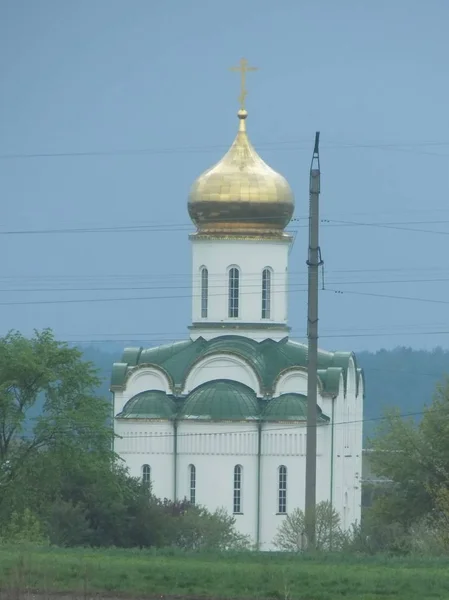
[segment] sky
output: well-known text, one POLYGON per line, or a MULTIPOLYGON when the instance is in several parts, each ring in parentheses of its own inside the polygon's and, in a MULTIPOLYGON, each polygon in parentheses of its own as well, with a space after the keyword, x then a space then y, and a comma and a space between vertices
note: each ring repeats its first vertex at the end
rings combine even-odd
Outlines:
POLYGON ((295 220, 289 229, 297 236, 290 256, 291 287, 289 317, 293 338, 303 340, 306 326, 306 285, 308 178, 315 131, 321 132, 321 249, 324 262, 324 289, 320 293, 320 346, 332 350, 374 350, 404 345, 419 348, 449 347, 449 127, 448 110, 449 2, 445 0, 300 0, 258 0, 215 2, 208 0, 0 0, 0 257, 0 335, 14 328, 29 336, 33 329, 52 328, 59 339, 82 341, 141 339, 144 346, 185 338, 191 317, 189 232, 194 230, 187 213, 187 197, 193 180, 222 156, 236 135, 239 77, 228 69, 245 56, 258 70, 247 77, 248 132, 262 158, 287 178, 296 196, 295 220))

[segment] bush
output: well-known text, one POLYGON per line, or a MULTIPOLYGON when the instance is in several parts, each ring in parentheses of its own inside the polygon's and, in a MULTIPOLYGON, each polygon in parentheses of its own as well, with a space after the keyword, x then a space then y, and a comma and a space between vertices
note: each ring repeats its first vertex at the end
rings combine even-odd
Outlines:
MULTIPOLYGON (((342 546, 344 539, 344 535, 340 527, 340 519, 339 515, 329 502, 325 501, 319 503, 316 507, 316 547, 317 551, 336 550, 342 546)), ((296 508, 285 518, 279 528, 276 536, 274 540, 274 544, 278 549, 291 552, 300 552, 306 549, 305 524, 305 517, 304 513, 301 509, 296 508)))

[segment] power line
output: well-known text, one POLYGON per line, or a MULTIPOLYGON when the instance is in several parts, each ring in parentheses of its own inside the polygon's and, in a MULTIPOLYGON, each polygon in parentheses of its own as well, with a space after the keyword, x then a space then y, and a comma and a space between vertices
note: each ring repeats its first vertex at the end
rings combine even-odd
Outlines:
MULTIPOLYGON (((217 144, 219 145, 174 147, 168 148, 152 148, 104 150, 71 151, 49 152, 19 153, 8 153, 0 154, 0 160, 11 160, 41 158, 93 157, 142 156, 146 155, 190 153, 206 153, 218 151, 227 151, 229 144, 217 144)), ((414 150, 414 148, 439 147, 449 146, 449 141, 432 141, 428 142, 404 142, 382 143, 351 143, 329 142, 321 147, 329 150, 352 149, 372 149, 395 150, 420 154, 429 154, 433 156, 447 156, 447 154, 414 150)), ((256 144, 258 149, 266 149, 279 151, 306 150, 307 140, 294 139, 262 142, 256 144)))
MULTIPOLYGON (((149 224, 119 226, 83 227, 68 228, 0 230, 0 235, 6 236, 19 235, 57 235, 103 233, 115 234, 120 233, 157 233, 193 231, 193 223, 170 223, 160 224, 154 222, 149 224)), ((405 227, 409 225, 436 224, 434 225, 448 224, 449 220, 432 220, 380 222, 362 222, 322 218, 321 223, 326 227, 340 228, 345 227, 373 227, 423 233, 428 233, 440 235, 449 235, 449 232, 429 229, 405 227)), ((289 223, 297 223, 306 219, 306 217, 293 217, 289 223)), ((268 215, 263 217, 258 217, 259 221, 272 219, 275 215, 268 215)), ((294 230, 308 227, 308 223, 295 225, 294 230)), ((240 222, 252 220, 248 218, 244 217, 232 220, 240 222)), ((213 221, 219 223, 219 218, 213 221)), ((226 219, 227 223, 233 219, 226 219)))
POLYGON ((449 300, 434 299, 428 298, 424 298, 405 296, 401 296, 389 294, 382 294, 349 290, 339 290, 327 288, 325 290, 333 293, 343 295, 347 294, 381 298, 401 300, 419 302, 428 303, 445 304, 449 304, 449 300))
MULTIPOLYGON (((137 280, 141 281, 150 280, 160 280, 184 278, 193 279, 200 279, 200 275, 192 272, 176 273, 136 273, 132 274, 128 273, 111 273, 107 274, 103 273, 90 275, 70 275, 64 274, 42 275, 0 275, 0 281, 19 281, 23 280, 27 281, 68 280, 95 280, 95 281, 111 279, 115 281, 120 280, 137 280)), ((433 273, 449 273, 449 267, 402 267, 367 268, 357 269, 332 269, 326 270, 326 274, 355 274, 360 273, 364 274, 371 273, 412 273, 424 272, 428 274, 433 273)), ((213 272, 209 271, 209 278, 223 278, 223 272, 213 272)), ((307 274, 305 270, 290 271, 289 275, 294 276, 307 274)), ((261 272, 247 272, 244 277, 261 277, 261 272)), ((415 282, 412 280, 401 280, 397 279, 390 282, 415 282)), ((379 283, 379 280, 373 280, 372 283, 379 283)), ((348 282, 340 281, 334 283, 346 283, 348 282)))
MULTIPOLYGON (((191 285, 188 284, 184 285, 173 285, 159 286, 155 285, 141 286, 129 286, 131 285, 116 287, 61 287, 39 288, 0 288, 0 293, 4 292, 13 293, 23 292, 27 293, 44 292, 62 292, 85 291, 121 291, 154 290, 166 290, 191 289, 191 285)), ((426 279, 405 279, 401 280, 397 279, 383 280, 341 281, 326 281, 326 285, 347 285, 396 284, 423 283, 437 283, 448 282, 449 278, 430 278, 426 279)), ((286 287, 284 283, 275 283, 271 285, 274 288, 279 287, 283 288, 277 292, 283 292, 286 287)), ((246 283, 244 288, 251 287, 261 287, 258 281, 254 283, 246 283)), ((222 290, 226 283, 216 285, 209 285, 208 288, 211 289, 217 288, 222 290)), ((303 284, 295 282, 295 285, 302 285, 306 286, 306 283, 303 284)), ((256 274, 259 278, 261 274, 256 274)))
MULTIPOLYGON (((201 294, 190 294, 186 295, 172 295, 150 296, 127 297, 119 298, 95 298, 73 299, 37 300, 39 301, 18 301, 0 302, 0 306, 20 305, 60 304, 85 303, 117 302, 147 300, 145 301, 156 300, 179 299, 184 299, 197 297, 200 298, 201 294)), ((247 292, 243 290, 241 292, 242 295, 259 294, 259 290, 255 292, 247 292)), ((229 296, 227 291, 221 294, 211 294, 210 297, 225 296, 229 296)), ((304 289, 289 289, 289 293, 304 292, 304 289)), ((274 290, 273 293, 284 293, 284 290, 274 290)))

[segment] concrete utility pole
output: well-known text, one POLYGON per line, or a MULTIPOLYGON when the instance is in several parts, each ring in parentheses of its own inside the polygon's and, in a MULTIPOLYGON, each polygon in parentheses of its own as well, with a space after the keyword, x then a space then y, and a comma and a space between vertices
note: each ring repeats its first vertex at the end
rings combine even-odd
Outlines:
POLYGON ((318 378, 317 374, 318 364, 318 273, 319 267, 322 263, 319 245, 319 204, 320 182, 319 143, 319 132, 317 132, 310 171, 309 198, 309 230, 308 271, 308 319, 307 334, 308 338, 307 383, 307 431, 306 464, 305 515, 305 527, 307 550, 315 550, 316 516, 316 465, 317 443, 317 384, 318 378))

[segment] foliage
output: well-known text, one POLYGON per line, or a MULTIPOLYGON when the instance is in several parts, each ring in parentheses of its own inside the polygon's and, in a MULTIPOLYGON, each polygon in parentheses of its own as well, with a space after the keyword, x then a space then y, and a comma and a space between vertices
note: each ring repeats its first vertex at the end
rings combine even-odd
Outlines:
POLYGON ((316 600, 371 600, 382 597, 386 600, 401 600, 446 599, 449 561, 439 559, 406 559, 394 557, 361 557, 336 554, 330 555, 321 554, 312 556, 270 553, 217 553, 213 552, 183 553, 110 549, 99 551, 84 549, 33 549, 25 553, 13 548, 0 549, 0 579, 2 586, 11 587, 11 583, 23 588, 39 589, 44 597, 52 591, 71 591, 78 596, 140 597, 173 596, 183 597, 270 598, 280 600, 287 598, 308 598, 316 600), (21 570, 22 586, 16 574, 21 570))
POLYGON ((42 526, 36 515, 32 513, 30 509, 26 509, 21 513, 14 511, 11 515, 11 519, 0 531, 0 542, 5 543, 12 544, 31 543, 42 544, 47 541, 42 530, 42 526))
MULTIPOLYGON (((340 519, 339 515, 329 502, 323 501, 316 505, 316 548, 318 551, 331 550, 336 550, 341 546, 343 539, 343 535, 340 526, 340 519)), ((305 517, 304 513, 301 509, 296 508, 289 514, 284 519, 278 529, 274 542, 275 546, 280 550, 292 552, 300 552, 304 550, 306 546, 305 537, 305 517)))
MULTIPOLYGON (((206 508, 199 506, 192 506, 187 504, 182 512, 172 520, 171 527, 166 528, 172 533, 171 539, 167 539, 168 545, 173 545, 183 550, 197 551, 214 550, 236 550, 248 549, 250 545, 249 538, 237 532, 235 528, 235 518, 227 514, 225 510, 219 509, 210 513, 206 508)), ((166 501, 165 507, 173 504, 166 501)))
POLYGON ((14 331, 0 339, 0 483, 4 488, 17 478, 36 452, 42 449, 52 449, 57 452, 70 452, 75 453, 79 450, 104 453, 111 448, 111 429, 105 423, 110 410, 107 403, 94 396, 99 381, 91 364, 81 360, 81 352, 55 340, 50 329, 35 333, 31 340, 14 331), (41 401, 43 411, 30 421, 29 416, 41 401))
POLYGON ((420 520, 432 514, 436 507, 435 496, 431 490, 449 487, 449 470, 448 466, 449 450, 449 384, 438 388, 433 402, 424 412, 422 420, 419 424, 401 417, 397 411, 390 411, 378 428, 377 435, 372 441, 373 451, 371 459, 375 472, 380 476, 388 478, 394 482, 393 493, 384 494, 374 502, 373 509, 378 515, 380 522, 388 523, 397 522, 407 529, 420 520))

